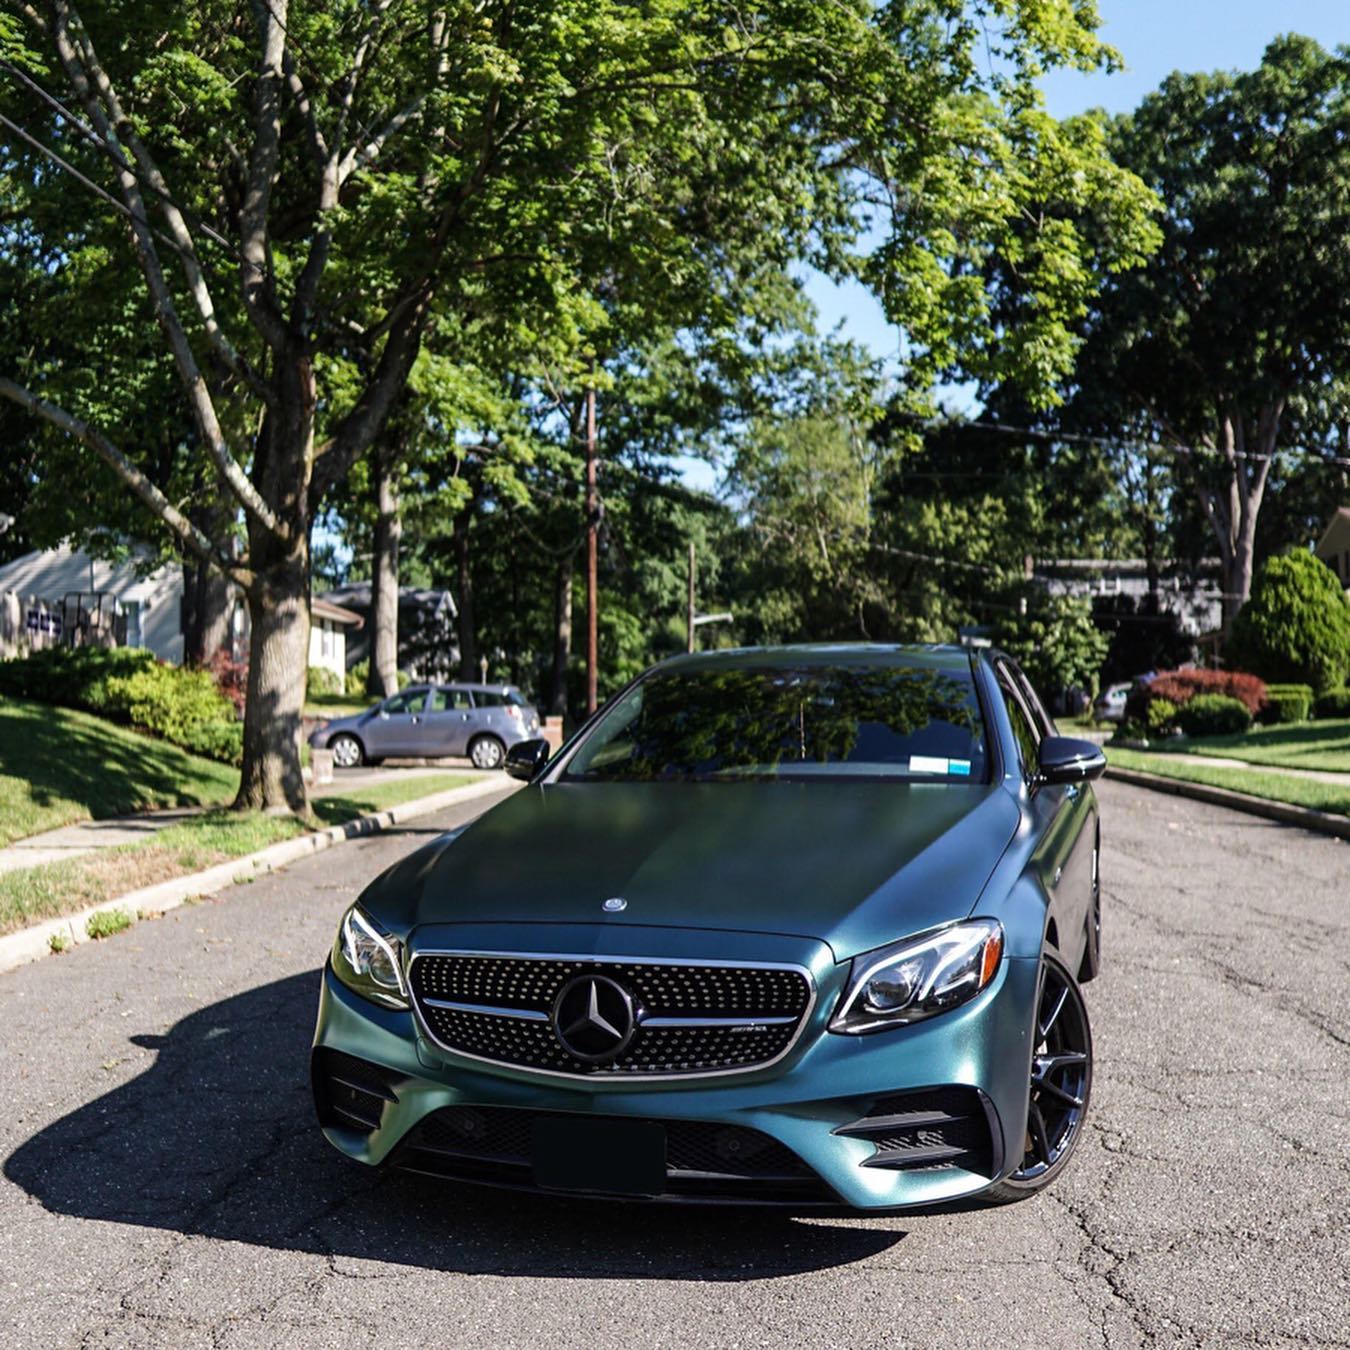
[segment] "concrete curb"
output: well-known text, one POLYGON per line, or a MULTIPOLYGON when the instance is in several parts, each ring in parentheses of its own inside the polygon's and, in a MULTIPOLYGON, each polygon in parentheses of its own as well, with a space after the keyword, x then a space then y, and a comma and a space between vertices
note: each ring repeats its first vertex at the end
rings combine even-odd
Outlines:
POLYGON ((1108 765, 1106 777, 1131 784, 1220 806, 1344 839, 1350 840, 1350 818, 1204 784, 1108 765))
POLYGON ((120 911, 132 922, 159 916, 191 899, 209 895, 347 841, 379 833, 395 825, 475 798, 502 792, 506 786, 519 786, 501 775, 415 799, 355 820, 277 843, 255 853, 221 863, 199 872, 155 884, 57 919, 48 920, 0 938, 0 973, 53 953, 52 937, 68 946, 90 941, 86 927, 92 915, 120 911))

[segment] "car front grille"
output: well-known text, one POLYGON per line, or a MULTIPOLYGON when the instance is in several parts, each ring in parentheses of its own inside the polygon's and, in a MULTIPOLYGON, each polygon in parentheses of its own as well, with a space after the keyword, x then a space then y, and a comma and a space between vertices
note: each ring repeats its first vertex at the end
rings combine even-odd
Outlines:
POLYGON ((834 1134, 862 1139, 874 1145, 874 1153, 862 1161, 861 1166, 894 1170, 932 1172, 959 1169, 990 1177, 995 1174, 994 1142, 982 1095, 976 1089, 952 1087, 885 1097, 872 1102, 865 1116, 835 1130, 834 1134))
POLYGON ((669 1077, 745 1070, 774 1062, 786 1053, 799 1033, 815 996, 811 980, 802 968, 796 966, 647 961, 558 956, 523 956, 468 953, 417 953, 410 966, 410 982, 419 1013, 432 1038, 445 1049, 488 1061, 557 1074, 623 1077, 650 1076, 669 1077), (587 974, 601 976, 624 991, 632 1007, 632 1036, 618 1053, 600 1062, 591 1062, 573 1052, 555 1029, 554 1011, 563 990, 587 974))
MULTIPOLYGON (((773 1138, 750 1128, 709 1122, 668 1120, 655 1122, 663 1127, 666 1141, 666 1183, 660 1199, 757 1201, 764 1203, 839 1204, 838 1197, 799 1156, 773 1138)), ((422 1120, 404 1140, 395 1158, 396 1166, 454 1179, 533 1189, 532 1141, 536 1123, 564 1117, 563 1113, 494 1106, 458 1106, 439 1109, 422 1120)), ((598 1123, 615 1119, 599 1115, 598 1123)))

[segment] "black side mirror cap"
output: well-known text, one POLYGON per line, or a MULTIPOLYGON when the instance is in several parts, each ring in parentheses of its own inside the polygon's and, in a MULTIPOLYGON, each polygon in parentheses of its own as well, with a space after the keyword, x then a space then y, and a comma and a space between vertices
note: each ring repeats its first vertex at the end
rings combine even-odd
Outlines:
POLYGON ((524 781, 530 781, 549 763, 550 753, 550 746, 548 741, 542 738, 535 738, 516 743, 508 749, 504 763, 504 769, 508 776, 524 781))
POLYGON ((1064 784, 1085 782, 1099 778, 1106 768, 1107 760, 1101 747, 1090 741, 1060 736, 1049 736, 1042 741, 1039 750, 1039 781, 1044 784, 1064 784))

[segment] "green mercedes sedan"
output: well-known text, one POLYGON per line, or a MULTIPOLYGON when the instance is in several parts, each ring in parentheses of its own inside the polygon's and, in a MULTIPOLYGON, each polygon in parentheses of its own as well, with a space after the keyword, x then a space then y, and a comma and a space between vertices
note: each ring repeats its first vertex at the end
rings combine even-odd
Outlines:
POLYGON ((466 827, 429 842, 373 882, 343 918, 324 973, 311 1070, 324 1135, 351 1158, 461 1181, 554 1193, 668 1202, 769 1204, 879 1212, 979 1198, 998 1203, 1034 1194, 1062 1172, 1082 1131, 1092 1078, 1092 1042, 1081 988, 1100 964, 1099 819, 1091 783, 1106 763, 1095 744, 1062 737, 1014 661, 989 648, 836 645, 737 650, 675 658, 646 672, 612 699, 551 760, 543 740, 512 746, 506 768, 528 784, 466 827))

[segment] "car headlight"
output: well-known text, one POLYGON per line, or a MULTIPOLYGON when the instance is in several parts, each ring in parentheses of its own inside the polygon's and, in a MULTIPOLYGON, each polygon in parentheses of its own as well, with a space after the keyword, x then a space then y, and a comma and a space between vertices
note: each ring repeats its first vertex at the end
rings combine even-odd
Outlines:
POLYGON ((341 982, 358 994, 390 1006, 405 1008, 409 1006, 406 988, 403 977, 400 942, 380 926, 357 906, 353 906, 343 918, 331 957, 333 971, 341 982))
POLYGON ((1000 922, 981 918, 945 926, 855 958, 846 990, 829 1027, 832 1032, 861 1034, 916 1022, 954 1008, 974 997, 994 979, 1002 957, 1004 937, 1000 922))

